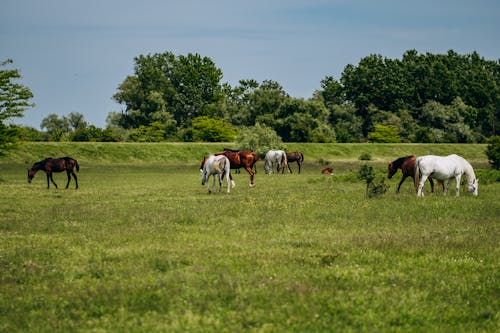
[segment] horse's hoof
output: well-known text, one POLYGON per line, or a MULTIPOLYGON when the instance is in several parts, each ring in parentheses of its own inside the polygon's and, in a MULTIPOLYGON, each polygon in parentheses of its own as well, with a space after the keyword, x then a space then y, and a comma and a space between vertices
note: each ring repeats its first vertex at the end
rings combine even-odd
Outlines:
POLYGON ((255 184, 249 184, 250 189, 251 188, 255 187, 255 184))

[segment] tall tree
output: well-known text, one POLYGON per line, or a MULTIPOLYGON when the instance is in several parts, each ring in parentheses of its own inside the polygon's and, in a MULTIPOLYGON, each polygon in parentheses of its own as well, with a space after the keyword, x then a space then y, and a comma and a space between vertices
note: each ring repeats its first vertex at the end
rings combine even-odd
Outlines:
POLYGON ((22 77, 18 69, 2 69, 13 62, 10 58, 8 60, 0 62, 0 153, 10 145, 16 141, 17 131, 11 127, 7 127, 4 123, 5 120, 15 117, 22 117, 25 111, 29 108, 35 105, 29 101, 34 97, 30 89, 16 81, 22 77))
MULTIPOLYGON (((0 69, 0 121, 3 121, 9 118, 16 117, 22 117, 25 111, 29 108, 35 105, 29 101, 33 96, 31 90, 22 84, 16 82, 17 79, 21 79, 22 77, 18 69, 0 69)), ((0 68, 12 63, 14 62, 10 59, 0 62, 0 68)))
POLYGON ((123 113, 120 123, 125 128, 136 128, 142 125, 146 126, 154 122, 170 119, 169 113, 181 127, 188 127, 194 118, 208 114, 210 109, 222 99, 222 87, 220 83, 222 72, 210 58, 194 54, 175 56, 171 51, 159 54, 149 55, 141 55, 135 58, 135 74, 126 78, 120 85, 117 93, 112 97, 119 103, 125 104, 126 108, 123 113))

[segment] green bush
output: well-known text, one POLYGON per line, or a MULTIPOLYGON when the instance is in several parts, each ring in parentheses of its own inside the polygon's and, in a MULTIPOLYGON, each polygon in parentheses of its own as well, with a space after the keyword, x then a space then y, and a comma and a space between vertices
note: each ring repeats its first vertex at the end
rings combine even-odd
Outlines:
POLYGON ((264 125, 256 124, 255 126, 247 127, 242 130, 240 134, 236 139, 237 144, 240 149, 253 151, 259 154, 259 155, 264 154, 271 149, 283 149, 284 147, 281 137, 271 128, 264 125))
POLYGON ((361 154, 358 159, 364 161, 368 161, 372 159, 371 154, 365 152, 361 154))
POLYGON ((211 142, 224 142, 233 141, 236 134, 236 129, 232 127, 229 123, 221 119, 216 118, 212 118, 205 116, 195 118, 192 122, 192 132, 194 141, 211 142))
POLYGON ((486 154, 488 158, 492 168, 496 169, 500 169, 500 136, 492 136, 488 141, 488 145, 486 150, 486 154))

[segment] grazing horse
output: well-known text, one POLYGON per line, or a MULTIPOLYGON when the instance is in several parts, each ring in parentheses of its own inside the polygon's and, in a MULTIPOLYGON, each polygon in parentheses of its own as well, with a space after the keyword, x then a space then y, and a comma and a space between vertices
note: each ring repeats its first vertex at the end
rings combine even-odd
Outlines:
MULTIPOLYGON (((396 193, 399 193, 400 188, 402 184, 406 179, 407 177, 411 177, 415 182, 415 170, 416 156, 412 155, 408 155, 410 156, 401 157, 393 161, 388 163, 388 178, 391 179, 398 170, 401 169, 403 176, 399 183, 397 188, 396 193)), ((431 176, 429 177, 429 181, 431 188, 431 192, 434 192, 434 183, 431 176)), ((441 185, 444 192, 444 182, 438 181, 441 185)))
POLYGON ((229 159, 230 163, 232 169, 243 168, 249 173, 250 177, 250 182, 249 186, 254 187, 255 185, 253 181, 254 179, 254 173, 253 169, 256 162, 259 158, 254 152, 248 151, 240 151, 236 150, 224 149, 224 151, 213 154, 216 155, 224 155, 229 159))
MULTIPOLYGON (((251 166, 253 171, 254 171, 254 174, 257 174, 256 162, 259 160, 259 156, 256 153, 249 151, 254 157, 254 158, 253 162, 251 166)), ((239 174, 240 172, 240 168, 242 167, 238 167, 234 166, 234 168, 232 163, 230 168, 235 170, 235 173, 239 174)), ((228 151, 236 153, 240 152, 240 150, 238 150, 227 148, 223 148, 223 151, 228 151)), ((242 151, 245 152, 247 151, 242 151)), ((218 152, 217 154, 219 154, 218 152)))
POLYGON ((321 173, 324 174, 333 176, 334 173, 332 168, 328 167, 323 169, 322 169, 321 173))
POLYGON ((452 178, 455 178, 456 182, 456 196, 459 196, 460 192, 460 184, 461 176, 465 175, 467 179, 468 189, 474 196, 478 196, 478 180, 477 180, 473 169, 469 162, 454 153, 445 157, 432 155, 429 155, 418 157, 416 161, 415 172, 415 187, 417 190, 417 196, 421 197, 424 196, 423 187, 425 182, 429 176, 441 181, 448 180, 444 190, 444 195, 447 194, 452 178))
POLYGON ((290 167, 290 162, 296 162, 298 166, 298 171, 299 175, 301 171, 301 167, 303 160, 304 162, 304 157, 302 153, 300 152, 289 152, 291 153, 286 153, 287 160, 287 164, 289 172, 292 173, 292 171, 290 167))
POLYGON ((278 174, 281 170, 281 173, 284 173, 285 168, 289 167, 288 166, 287 157, 285 151, 281 150, 271 150, 266 153, 265 160, 265 166, 264 164, 265 173, 268 174, 272 173, 273 171, 274 164, 276 163, 276 167, 278 174))
POLYGON ((222 179, 226 176, 227 188, 227 193, 230 193, 230 182, 234 183, 230 178, 230 162, 226 156, 222 155, 216 156, 211 154, 205 161, 204 159, 203 167, 201 171, 201 184, 203 185, 207 184, 208 193, 211 194, 210 186, 208 182, 210 176, 213 176, 213 191, 217 190, 216 189, 216 177, 219 184, 219 192, 221 191, 222 185, 222 179))
POLYGON ((79 171, 79 166, 78 162, 74 159, 70 157, 64 157, 60 158, 47 158, 41 161, 34 163, 30 170, 28 168, 28 181, 30 184, 32 180, 37 172, 41 170, 46 173, 47 181, 47 188, 49 188, 49 179, 57 189, 58 188, 57 184, 53 181, 53 172, 59 172, 66 171, 67 175, 67 180, 66 189, 68 188, 72 175, 75 181, 76 185, 76 189, 78 189, 78 184, 77 177, 74 171, 75 167, 77 172, 79 171))

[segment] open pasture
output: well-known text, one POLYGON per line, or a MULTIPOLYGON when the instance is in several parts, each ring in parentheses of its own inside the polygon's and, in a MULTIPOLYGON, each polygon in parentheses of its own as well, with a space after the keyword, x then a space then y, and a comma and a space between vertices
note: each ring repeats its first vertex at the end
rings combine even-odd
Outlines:
MULTIPOLYGON (((72 331, 262 332, 403 331, 495 332, 499 330, 500 289, 499 276, 500 183, 492 177, 480 185, 478 198, 474 198, 463 189, 460 198, 435 194, 418 199, 409 180, 402 186, 400 195, 394 193, 400 178, 400 172, 387 184, 391 186, 385 195, 371 199, 365 198, 365 184, 354 175, 362 163, 371 163, 377 171, 377 177, 386 176, 386 161, 415 151, 404 145, 371 147, 374 161, 359 162, 358 157, 369 145, 330 145, 335 154, 327 155, 323 145, 306 145, 302 174, 264 175, 262 161, 257 163, 256 188, 248 188, 248 173, 234 175, 236 186, 228 196, 225 192, 208 195, 199 175, 199 160, 206 151, 216 151, 212 145, 100 145, 29 144, 0 161, 0 332, 29 331, 43 332, 72 331), (77 158, 80 164, 79 189, 46 189, 45 175, 41 173, 28 185, 25 160, 33 162, 46 156, 59 153, 77 158), (333 177, 321 175, 319 161, 331 163, 336 173, 333 177)), ((485 157, 478 153, 472 159, 473 166, 486 166, 485 157)), ((440 145, 415 148, 435 153, 448 148, 440 145)), ((54 174, 57 184, 65 184, 66 174, 54 174)), ((463 156, 484 146, 463 147, 463 156)))

